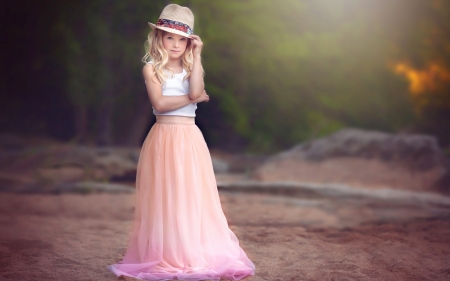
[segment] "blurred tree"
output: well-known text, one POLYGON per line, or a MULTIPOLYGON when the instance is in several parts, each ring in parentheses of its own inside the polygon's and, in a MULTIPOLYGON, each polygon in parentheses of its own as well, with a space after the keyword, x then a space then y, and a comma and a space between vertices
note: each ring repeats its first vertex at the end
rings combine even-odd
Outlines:
MULTIPOLYGON (((174 2, 192 8, 196 17, 194 31, 204 40, 203 61, 207 91, 212 97, 210 102, 199 104, 196 119, 210 145, 241 151, 271 152, 311 138, 323 136, 345 126, 392 131, 428 132, 438 135, 442 141, 450 143, 449 112, 449 6, 448 1, 397 0, 393 1, 347 0, 285 0, 275 1, 265 0, 227 1, 182 0, 174 2), (415 92, 412 85, 421 85, 422 90, 415 92)), ((10 94, 0 100, 10 107, 1 116, 20 116, 35 111, 27 122, 15 120, 16 127, 0 121, 1 128, 31 128, 35 131, 45 130, 57 136, 57 128, 75 128, 76 141, 103 144, 141 145, 152 119, 151 108, 142 79, 143 44, 150 29, 146 22, 155 22, 168 1, 120 0, 98 0, 60 1, 50 0, 43 5, 30 1, 5 4, 5 18, 28 6, 24 13, 26 21, 20 22, 9 16, 12 40, 5 41, 9 49, 16 40, 22 45, 31 42, 37 46, 30 51, 19 47, 13 57, 16 62, 2 54, 6 62, 3 66, 2 91, 10 94), (32 84, 20 84, 18 77, 32 77, 32 84), (27 30, 37 31, 27 38, 27 30), (31 102, 25 107, 24 96, 31 102), (66 116, 73 112, 73 120, 66 116)))
POLYGON ((61 12, 54 29, 61 37, 64 44, 60 45, 59 56, 63 59, 67 76, 67 93, 74 106, 77 135, 76 139, 84 143, 88 137, 95 137, 95 142, 99 145, 108 145, 120 143, 131 145, 139 145, 150 118, 149 103, 145 93, 145 89, 135 82, 142 76, 139 72, 141 66, 140 59, 143 54, 143 42, 149 29, 146 23, 146 16, 150 13, 156 14, 162 7, 162 3, 157 3, 146 1, 117 1, 96 0, 89 1, 63 2, 61 12), (112 124, 124 122, 135 124, 122 126, 114 133, 112 124), (114 104, 120 102, 120 108, 116 112, 114 104), (123 111, 129 114, 123 115, 123 111))
POLYGON ((67 76, 66 92, 74 107, 76 130, 76 139, 82 143, 86 142, 89 135, 89 130, 90 120, 88 112, 91 106, 98 104, 103 81, 99 77, 102 73, 101 65, 99 59, 99 41, 97 40, 99 20, 91 6, 93 2, 87 1, 81 1, 77 3, 68 1, 61 4, 60 12, 60 16, 54 26, 54 30, 60 35, 63 43, 57 53, 63 63, 67 76))
POLYGON ((395 46, 393 58, 395 62, 393 66, 395 72, 405 77, 409 84, 408 88, 418 121, 415 125, 416 131, 430 133, 438 136, 442 144, 450 144, 450 108, 450 2, 440 0, 426 1, 414 0, 412 6, 410 1, 400 1, 402 10, 407 16, 402 18, 400 22, 403 33, 399 34, 398 30, 391 31, 391 39, 395 46))
POLYGON ((205 61, 209 91, 218 101, 219 108, 209 108, 208 115, 215 115, 218 110, 222 111, 228 125, 247 142, 250 149, 268 151, 288 146, 300 141, 325 135, 344 126, 354 126, 392 131, 408 124, 413 117, 407 94, 401 91, 405 84, 392 74, 386 63, 389 53, 388 44, 380 24, 382 19, 374 16, 383 12, 384 4, 365 1, 255 1, 220 1, 192 0, 199 24, 197 29, 205 39, 205 61))

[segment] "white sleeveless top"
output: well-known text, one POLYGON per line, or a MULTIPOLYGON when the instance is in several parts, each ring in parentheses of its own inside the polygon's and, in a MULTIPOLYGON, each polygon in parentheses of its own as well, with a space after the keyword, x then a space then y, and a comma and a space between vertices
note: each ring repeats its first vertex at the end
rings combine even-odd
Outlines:
MULTIPOLYGON (((167 78, 165 82, 162 86, 162 96, 176 96, 187 95, 189 92, 189 80, 183 80, 183 79, 187 73, 185 69, 183 69, 182 73, 174 74, 173 78, 167 78)), ((172 115, 181 116, 196 117, 195 112, 197 108, 197 103, 192 103, 177 109, 170 111, 161 112, 157 111, 152 105, 154 115, 172 115)))

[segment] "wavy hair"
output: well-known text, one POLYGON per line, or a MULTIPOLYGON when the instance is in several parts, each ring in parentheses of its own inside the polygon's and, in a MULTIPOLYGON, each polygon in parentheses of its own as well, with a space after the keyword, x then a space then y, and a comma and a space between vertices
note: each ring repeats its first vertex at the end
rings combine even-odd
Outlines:
MULTIPOLYGON (((175 72, 169 67, 167 65, 169 58, 167 51, 164 49, 162 39, 166 31, 155 28, 149 33, 144 45, 146 53, 142 60, 145 63, 152 62, 153 66, 153 73, 161 84, 163 84, 167 78, 173 78, 175 72), (170 75, 167 75, 167 71, 165 74, 165 70, 170 70, 170 75)), ((193 62, 193 57, 191 40, 188 40, 185 52, 183 54, 181 57, 182 63, 182 67, 186 70, 187 74, 184 78, 185 81, 190 78, 192 72, 193 62)))

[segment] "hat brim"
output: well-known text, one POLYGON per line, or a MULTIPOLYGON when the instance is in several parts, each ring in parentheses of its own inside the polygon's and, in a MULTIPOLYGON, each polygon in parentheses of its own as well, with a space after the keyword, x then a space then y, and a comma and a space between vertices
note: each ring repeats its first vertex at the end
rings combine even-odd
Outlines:
POLYGON ((158 26, 155 25, 155 24, 148 22, 149 26, 153 29, 157 28, 158 29, 168 32, 176 34, 189 38, 191 38, 190 35, 184 32, 174 29, 166 27, 158 26))

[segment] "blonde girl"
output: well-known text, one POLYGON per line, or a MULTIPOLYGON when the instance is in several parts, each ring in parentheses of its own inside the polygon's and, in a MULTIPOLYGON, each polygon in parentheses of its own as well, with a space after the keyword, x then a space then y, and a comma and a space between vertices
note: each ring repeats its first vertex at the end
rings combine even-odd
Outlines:
POLYGON ((238 280, 255 273, 255 266, 240 246, 239 241, 229 227, 221 206, 210 154, 202 134, 195 122, 195 114, 197 103, 210 101, 204 89, 203 70, 201 59, 203 44, 199 36, 193 34, 194 16, 189 8, 171 4, 164 8, 156 24, 149 23, 152 29, 148 37, 146 54, 143 59, 146 63, 143 69, 143 73, 149 97, 156 119, 142 146, 137 171, 134 221, 126 252, 121 262, 107 266, 109 270, 118 276, 123 275, 145 280, 212 280, 219 281, 221 277, 238 280))

